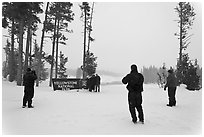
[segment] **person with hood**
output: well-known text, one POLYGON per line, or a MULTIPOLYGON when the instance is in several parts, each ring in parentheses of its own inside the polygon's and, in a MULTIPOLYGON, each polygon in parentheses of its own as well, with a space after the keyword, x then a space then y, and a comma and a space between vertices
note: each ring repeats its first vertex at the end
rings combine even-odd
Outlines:
POLYGON ((124 84, 129 84, 126 87, 129 92, 128 93, 128 98, 129 110, 132 118, 132 122, 135 123, 137 123, 137 119, 136 110, 137 109, 139 120, 140 123, 141 121, 143 125, 144 123, 144 117, 142 105, 142 98, 143 86, 144 78, 142 74, 140 73, 138 73, 137 67, 134 63, 132 66, 131 64, 131 72, 125 76, 122 80, 123 85, 124 84))
POLYGON ((31 71, 31 69, 29 68, 27 68, 27 72, 26 73, 23 77, 24 93, 23 101, 23 105, 22 108, 25 108, 27 103, 28 103, 28 108, 33 108, 32 103, 32 99, 34 96, 34 83, 37 78, 37 76, 35 72, 36 71, 31 71))
POLYGON ((164 88, 165 92, 167 87, 168 87, 168 94, 169 100, 169 104, 167 104, 167 106, 172 107, 172 106, 176 106, 176 100, 175 96, 177 87, 177 80, 175 75, 172 69, 168 70, 168 73, 167 82, 164 88))

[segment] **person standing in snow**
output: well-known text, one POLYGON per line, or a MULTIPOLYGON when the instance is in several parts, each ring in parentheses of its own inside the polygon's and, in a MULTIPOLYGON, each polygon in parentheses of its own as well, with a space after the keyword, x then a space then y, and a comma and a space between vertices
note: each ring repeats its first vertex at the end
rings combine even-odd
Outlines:
POLYGON ((95 83, 96 79, 95 81, 95 75, 92 75, 88 80, 88 88, 91 93, 93 89, 94 92, 95 90, 95 85, 96 81, 95 83))
POLYGON ((168 94, 169 100, 169 104, 167 104, 167 106, 172 107, 172 106, 176 106, 176 100, 175 96, 177 87, 177 80, 175 75, 172 69, 168 70, 168 73, 167 82, 164 88, 165 92, 167 87, 168 87, 168 94))
POLYGON ((132 66, 131 64, 131 72, 125 76, 122 80, 123 85, 124 84, 129 84, 125 87, 127 88, 129 92, 128 93, 128 98, 129 110, 132 118, 132 122, 135 123, 137 123, 137 119, 135 107, 137 109, 138 113, 139 121, 143 123, 144 125, 144 117, 142 105, 142 96, 143 86, 144 78, 142 74, 140 73, 138 73, 137 67, 134 63, 132 66))
POLYGON ((23 108, 25 108, 28 101, 28 108, 33 108, 32 103, 32 99, 34 95, 34 83, 37 78, 37 76, 35 72, 36 71, 31 71, 31 69, 29 68, 27 68, 27 72, 26 73, 23 77, 24 92, 23 103, 23 108))
POLYGON ((96 88, 95 86, 96 92, 100 92, 100 82, 101 78, 100 77, 97 73, 95 77, 96 83, 96 88))

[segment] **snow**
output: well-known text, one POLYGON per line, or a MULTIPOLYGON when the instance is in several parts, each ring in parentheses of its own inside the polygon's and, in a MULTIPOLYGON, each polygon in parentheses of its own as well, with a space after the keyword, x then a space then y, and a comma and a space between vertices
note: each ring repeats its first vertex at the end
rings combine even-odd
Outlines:
POLYGON ((17 84, 2 80, 2 134, 5 135, 193 135, 202 134, 202 90, 191 92, 187 90, 182 86, 178 87, 176 96, 177 100, 177 107, 166 107, 168 101, 167 94, 164 90, 153 84, 144 85, 143 100, 143 106, 145 117, 145 124, 132 124, 130 116, 127 101, 127 91, 124 85, 101 85, 101 93, 89 92, 85 90, 80 90, 60 91, 53 91, 51 87, 47 87, 48 83, 44 82, 39 87, 35 87, 35 96, 33 100, 34 109, 22 108, 23 88, 15 85, 17 84))

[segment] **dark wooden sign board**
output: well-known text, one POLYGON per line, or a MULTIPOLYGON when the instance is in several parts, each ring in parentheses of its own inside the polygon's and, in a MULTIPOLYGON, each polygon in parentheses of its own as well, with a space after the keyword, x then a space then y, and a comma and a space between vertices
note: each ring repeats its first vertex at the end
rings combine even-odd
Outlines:
POLYGON ((52 79, 53 84, 53 88, 54 92, 56 90, 65 90, 78 89, 83 89, 81 88, 86 89, 87 89, 87 80, 72 78, 66 79, 62 79, 56 78, 58 79, 52 79))

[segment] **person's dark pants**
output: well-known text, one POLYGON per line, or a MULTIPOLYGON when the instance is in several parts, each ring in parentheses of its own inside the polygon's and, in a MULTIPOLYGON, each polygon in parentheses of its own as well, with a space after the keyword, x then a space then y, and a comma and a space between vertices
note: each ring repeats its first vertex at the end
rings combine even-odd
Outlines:
POLYGON ((176 104, 176 100, 175 96, 176 92, 176 87, 168 87, 168 91, 169 103, 170 106, 175 106, 176 104))
POLYGON ((96 89, 96 92, 100 92, 100 84, 96 84, 96 88, 95 86, 96 89))
POLYGON ((95 91, 95 85, 93 83, 91 86, 91 92, 92 90, 95 91))
POLYGON ((24 87, 24 93, 23 102, 23 106, 27 106, 26 105, 28 101, 28 107, 31 107, 32 105, 32 99, 34 96, 34 87, 24 87))
POLYGON ((142 94, 140 91, 139 93, 135 92, 130 92, 129 91, 128 96, 129 109, 132 119, 132 121, 136 122, 137 120, 136 110, 134 109, 137 109, 138 115, 140 121, 144 121, 144 117, 142 105, 142 94))

